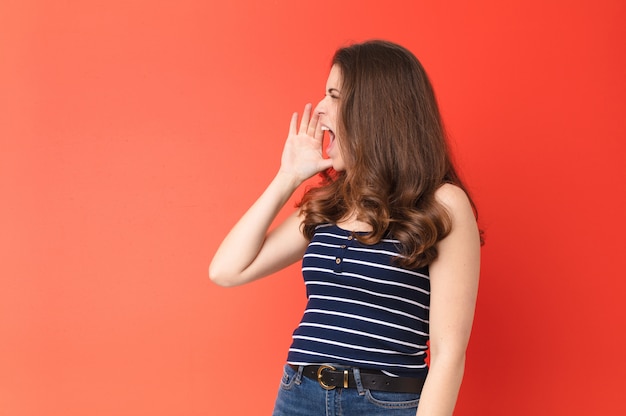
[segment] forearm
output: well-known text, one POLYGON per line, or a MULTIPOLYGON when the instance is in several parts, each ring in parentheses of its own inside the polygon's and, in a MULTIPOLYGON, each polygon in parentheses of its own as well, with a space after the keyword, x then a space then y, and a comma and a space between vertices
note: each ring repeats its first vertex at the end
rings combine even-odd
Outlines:
POLYGON ((225 286, 239 285, 268 275, 296 261, 304 252, 307 242, 300 230, 300 218, 294 214, 269 233, 269 228, 283 206, 301 183, 314 175, 332 166, 332 161, 323 158, 322 146, 323 140, 323 132, 319 123, 319 113, 311 114, 311 104, 306 104, 299 129, 297 125, 298 113, 292 115, 288 136, 283 151, 279 172, 264 192, 228 234, 218 249, 209 267, 209 275, 215 283, 225 286))
POLYGON ((420 399, 417 416, 452 416, 455 407, 464 372, 465 360, 465 354, 456 354, 445 357, 431 358, 431 364, 429 371, 420 399))
POLYGON ((219 285, 230 286, 241 284, 260 276, 254 276, 246 275, 246 270, 255 260, 265 241, 269 228, 279 212, 293 193, 300 183, 293 175, 279 172, 263 193, 235 225, 225 238, 214 255, 209 268, 210 278, 219 285))

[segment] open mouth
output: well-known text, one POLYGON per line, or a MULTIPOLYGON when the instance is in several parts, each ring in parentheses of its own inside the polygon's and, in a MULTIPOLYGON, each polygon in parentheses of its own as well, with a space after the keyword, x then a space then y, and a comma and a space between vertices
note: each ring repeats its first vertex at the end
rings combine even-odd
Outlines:
POLYGON ((328 133, 329 141, 329 143, 326 150, 327 150, 327 154, 331 148, 334 142, 335 138, 335 134, 333 130, 326 126, 323 126, 321 127, 322 131, 323 131, 328 133))

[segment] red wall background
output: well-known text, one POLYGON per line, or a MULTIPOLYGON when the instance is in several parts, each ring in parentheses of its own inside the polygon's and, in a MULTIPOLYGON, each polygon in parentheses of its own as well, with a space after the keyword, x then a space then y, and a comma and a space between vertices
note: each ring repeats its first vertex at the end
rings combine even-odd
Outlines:
POLYGON ((274 1, 130 0, 87 1, 1 0, 0 13, 0 416, 142 415, 269 415, 291 335, 305 302, 297 266, 244 288, 222 289, 209 283, 206 268, 222 237, 274 175, 291 113, 321 98, 332 52, 346 42, 385 37, 414 50, 431 75, 462 171, 474 192, 486 238, 477 315, 456 415, 626 415, 623 393, 626 384, 624 282, 626 149, 625 80, 626 3, 621 0, 407 1, 274 1))

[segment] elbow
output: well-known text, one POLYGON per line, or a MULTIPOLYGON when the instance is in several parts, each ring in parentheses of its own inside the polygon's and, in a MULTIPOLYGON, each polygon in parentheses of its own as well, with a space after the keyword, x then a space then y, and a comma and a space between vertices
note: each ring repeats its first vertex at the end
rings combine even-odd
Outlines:
POLYGON ((210 280, 215 284, 222 287, 231 287, 236 286, 236 279, 230 274, 223 270, 221 270, 218 266, 211 263, 208 270, 208 275, 210 280))
POLYGON ((431 364, 442 364, 447 367, 450 366, 460 368, 465 368, 465 360, 467 348, 463 345, 441 345, 431 340, 429 355, 431 364))
POLYGON ((431 367, 442 367, 456 370, 462 372, 464 371, 466 359, 466 350, 463 348, 431 348, 430 355, 430 363, 431 367))

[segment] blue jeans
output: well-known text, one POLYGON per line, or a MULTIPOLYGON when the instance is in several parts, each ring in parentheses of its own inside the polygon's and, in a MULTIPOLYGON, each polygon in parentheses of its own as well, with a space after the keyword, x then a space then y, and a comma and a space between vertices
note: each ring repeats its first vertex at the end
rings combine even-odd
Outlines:
POLYGON ((302 367, 297 371, 286 364, 272 416, 379 416, 416 416, 420 393, 399 393, 376 391, 371 391, 362 387, 358 370, 354 369, 354 376, 357 383, 357 388, 336 388, 332 390, 324 390, 317 381, 302 376, 302 367))

